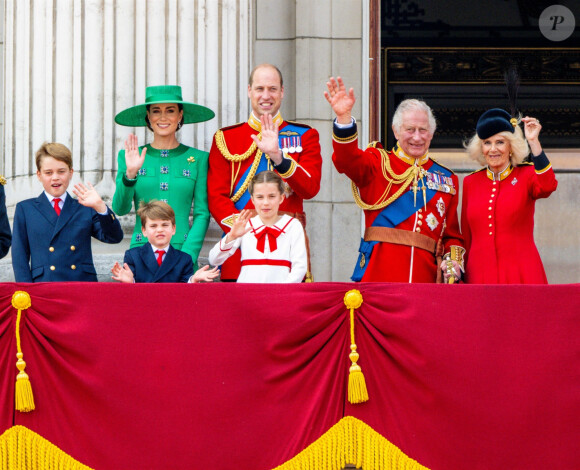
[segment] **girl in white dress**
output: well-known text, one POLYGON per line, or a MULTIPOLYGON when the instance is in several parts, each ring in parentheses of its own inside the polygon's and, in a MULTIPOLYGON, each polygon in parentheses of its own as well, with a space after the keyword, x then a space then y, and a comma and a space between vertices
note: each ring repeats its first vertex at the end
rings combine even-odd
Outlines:
POLYGON ((307 271, 307 257, 304 233, 304 229, 298 220, 288 215, 278 215, 278 209, 284 198, 284 183, 280 176, 272 171, 265 171, 255 175, 248 187, 257 216, 251 217, 252 211, 245 209, 237 216, 229 233, 218 242, 209 253, 209 261, 212 266, 222 265, 237 249, 241 249, 241 271, 237 281, 241 283, 301 283, 307 271))

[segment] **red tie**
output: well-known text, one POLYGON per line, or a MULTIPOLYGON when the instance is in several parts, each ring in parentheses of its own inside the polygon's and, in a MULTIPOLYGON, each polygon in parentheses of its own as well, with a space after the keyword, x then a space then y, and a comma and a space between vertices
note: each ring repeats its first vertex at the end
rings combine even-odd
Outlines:
POLYGON ((274 227, 270 227, 266 226, 260 233, 256 235, 257 240, 258 240, 256 248, 262 253, 264 253, 266 237, 268 240, 269 247, 271 252, 276 251, 277 245, 276 238, 281 234, 280 230, 274 227))
POLYGON ((59 215, 60 217, 61 209, 59 205, 59 204, 61 200, 60 198, 55 198, 53 199, 54 205, 54 209, 58 217, 59 215))
POLYGON ((161 266, 163 259, 163 255, 166 253, 165 250, 156 250, 155 252, 157 255, 157 262, 159 266, 161 266))

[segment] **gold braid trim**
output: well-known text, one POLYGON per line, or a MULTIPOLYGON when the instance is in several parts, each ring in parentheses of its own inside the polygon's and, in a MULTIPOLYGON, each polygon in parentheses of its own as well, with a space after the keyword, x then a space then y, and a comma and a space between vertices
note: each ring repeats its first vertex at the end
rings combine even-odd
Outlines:
POLYGON ((317 470, 321 469, 334 470, 342 470, 346 464, 354 464, 357 469, 383 469, 428 470, 427 468, 408 456, 395 445, 362 421, 351 416, 346 416, 337 423, 318 439, 292 459, 274 469, 275 470, 317 470))
MULTIPOLYGON (((256 151, 257 147, 256 143, 254 141, 247 151, 242 154, 231 154, 227 147, 222 130, 218 130, 215 135, 216 145, 221 153, 227 161, 234 162, 240 162, 245 160, 249 157, 256 151)), ((262 138, 261 137, 261 133, 258 134, 258 139, 262 138)))
POLYGON ((363 201, 361 197, 358 189, 354 182, 351 182, 353 197, 356 204, 363 210, 378 210, 382 209, 390 204, 400 196, 409 186, 416 177, 421 174, 422 170, 420 166, 411 165, 403 174, 396 174, 392 169, 387 152, 383 149, 377 149, 380 153, 382 157, 381 165, 384 178, 388 181, 387 187, 379 199, 373 204, 368 204, 363 201), (393 184, 403 184, 390 198, 386 199, 390 189, 393 184))
POLYGON ((0 436, 0 468, 5 469, 23 469, 36 470, 51 469, 74 470, 89 470, 91 468, 81 463, 38 434, 23 426, 17 425, 10 428, 0 436))
POLYGON ((248 188, 249 184, 256 173, 262 154, 262 150, 257 150, 255 157, 247 177, 237 192, 230 198, 233 203, 237 202, 245 192, 248 188))

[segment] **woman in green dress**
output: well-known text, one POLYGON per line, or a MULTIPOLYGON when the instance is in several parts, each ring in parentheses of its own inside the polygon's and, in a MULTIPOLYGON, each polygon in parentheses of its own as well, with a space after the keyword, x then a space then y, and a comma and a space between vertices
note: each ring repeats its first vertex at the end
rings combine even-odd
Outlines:
MULTIPOLYGON (((180 86, 155 86, 146 88, 146 103, 129 108, 116 115, 115 122, 120 125, 134 127, 147 126, 154 134, 153 141, 149 144, 139 147, 137 137, 131 133, 125 142, 125 149, 118 153, 118 170, 112 206, 115 213, 122 215, 129 213, 133 206, 138 209, 140 201, 148 202, 154 199, 166 202, 174 209, 176 216, 176 232, 171 241, 172 246, 191 255, 195 264, 198 257, 209 222, 209 213, 207 199, 207 185, 208 153, 182 144, 176 139, 176 132, 185 124, 207 121, 215 116, 214 112, 205 107, 183 101, 180 86), (193 222, 191 227, 188 220, 193 203, 193 222)), ((131 248, 145 244, 148 240, 141 234, 141 220, 137 217, 131 241, 131 248)))

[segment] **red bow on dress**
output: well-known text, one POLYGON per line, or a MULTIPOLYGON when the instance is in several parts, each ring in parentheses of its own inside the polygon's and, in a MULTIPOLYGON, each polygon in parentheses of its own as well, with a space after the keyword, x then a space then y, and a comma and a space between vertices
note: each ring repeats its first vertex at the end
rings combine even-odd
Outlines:
POLYGON ((266 237, 268 240, 270 252, 274 252, 277 248, 277 244, 276 240, 278 236, 282 233, 278 228, 274 227, 265 226, 259 233, 255 234, 258 241, 256 247, 259 252, 264 253, 266 237))

